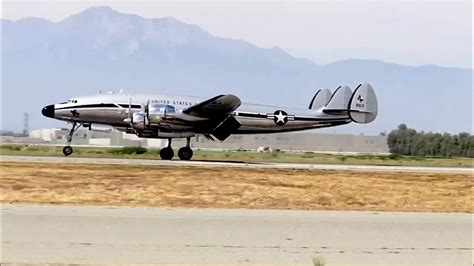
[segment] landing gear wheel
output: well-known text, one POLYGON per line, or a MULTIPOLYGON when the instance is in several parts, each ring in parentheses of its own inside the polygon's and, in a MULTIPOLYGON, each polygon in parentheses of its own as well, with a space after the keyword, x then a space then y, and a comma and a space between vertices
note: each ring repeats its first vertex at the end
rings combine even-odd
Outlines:
POLYGON ((65 146, 63 149, 63 154, 66 156, 68 156, 72 154, 73 152, 73 148, 70 146, 65 146))
POLYGON ((193 152, 191 148, 187 147, 183 147, 179 149, 178 154, 179 158, 182 160, 190 160, 192 158, 193 154, 193 152))
POLYGON ((174 152, 172 148, 170 147, 165 147, 167 148, 162 148, 160 151, 160 155, 161 159, 166 160, 171 160, 173 158, 174 154, 174 152))

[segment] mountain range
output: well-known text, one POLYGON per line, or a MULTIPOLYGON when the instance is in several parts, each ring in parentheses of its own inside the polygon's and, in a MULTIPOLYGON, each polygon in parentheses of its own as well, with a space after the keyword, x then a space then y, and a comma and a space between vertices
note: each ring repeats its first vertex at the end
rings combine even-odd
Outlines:
POLYGON ((213 96, 224 93, 233 93, 246 102, 306 107, 318 88, 334 89, 341 85, 348 85, 354 88, 360 83, 370 82, 376 90, 379 102, 379 116, 373 124, 342 126, 337 132, 376 134, 396 128, 401 122, 419 130, 443 132, 472 132, 472 69, 451 68, 432 65, 413 67, 373 60, 350 59, 323 65, 301 58, 296 58, 279 48, 260 48, 246 41, 215 36, 195 25, 184 23, 172 17, 150 19, 131 14, 120 13, 109 7, 92 7, 58 22, 53 22, 39 18, 26 18, 15 21, 2 20, 2 129, 21 131, 23 113, 28 112, 31 118, 30 128, 38 128, 64 125, 41 116, 41 107, 76 96, 92 94, 102 91, 122 89, 126 92, 159 92, 192 95, 213 96))

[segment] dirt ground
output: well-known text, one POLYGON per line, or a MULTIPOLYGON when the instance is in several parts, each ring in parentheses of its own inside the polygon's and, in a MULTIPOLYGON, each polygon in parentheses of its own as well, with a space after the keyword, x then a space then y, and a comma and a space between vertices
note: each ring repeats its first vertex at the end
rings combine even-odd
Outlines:
POLYGON ((469 174, 374 172, 262 169, 229 169, 171 167, 127 166, 109 165, 13 163, 1 162, 0 202, 17 203, 102 205, 133 206, 157 206, 223 208, 252 208, 310 210, 359 210, 382 211, 472 212, 474 211, 473 176, 469 174))

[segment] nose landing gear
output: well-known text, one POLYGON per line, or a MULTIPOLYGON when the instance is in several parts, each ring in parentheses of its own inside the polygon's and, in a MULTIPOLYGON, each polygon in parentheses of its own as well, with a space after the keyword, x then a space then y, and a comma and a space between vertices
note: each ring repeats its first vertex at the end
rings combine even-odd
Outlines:
POLYGON ((77 122, 73 122, 72 128, 69 131, 67 137, 66 135, 67 144, 63 149, 63 154, 66 156, 68 156, 72 154, 73 153, 73 149, 70 145, 71 142, 73 137, 74 132, 80 127, 82 126, 82 123, 78 124, 77 122))
POLYGON ((66 156, 68 156, 72 154, 73 152, 73 148, 70 146, 68 145, 64 147, 63 150, 63 154, 66 156))

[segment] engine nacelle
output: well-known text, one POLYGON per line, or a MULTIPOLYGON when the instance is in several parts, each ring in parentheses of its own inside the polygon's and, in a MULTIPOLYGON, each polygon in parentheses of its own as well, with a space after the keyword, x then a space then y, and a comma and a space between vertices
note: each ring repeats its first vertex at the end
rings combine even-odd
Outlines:
POLYGON ((150 125, 158 125, 163 121, 174 119, 176 114, 176 110, 174 106, 161 104, 149 104, 147 108, 147 113, 148 121, 150 125))
POLYGON ((144 112, 136 112, 132 114, 132 118, 131 122, 132 126, 136 129, 145 129, 147 125, 147 120, 146 116, 144 112))

